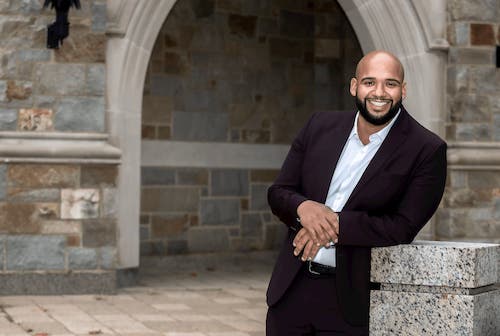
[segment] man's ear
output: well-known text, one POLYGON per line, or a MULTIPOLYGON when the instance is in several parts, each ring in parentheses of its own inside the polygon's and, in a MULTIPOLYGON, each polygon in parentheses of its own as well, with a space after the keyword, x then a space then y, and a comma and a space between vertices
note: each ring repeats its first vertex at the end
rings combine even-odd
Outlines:
POLYGON ((352 96, 356 96, 357 87, 358 83, 357 84, 357 79, 353 77, 352 79, 351 77, 350 86, 350 92, 352 96))
POLYGON ((403 82, 402 87, 402 99, 405 99, 407 96, 406 86, 406 82, 403 82))

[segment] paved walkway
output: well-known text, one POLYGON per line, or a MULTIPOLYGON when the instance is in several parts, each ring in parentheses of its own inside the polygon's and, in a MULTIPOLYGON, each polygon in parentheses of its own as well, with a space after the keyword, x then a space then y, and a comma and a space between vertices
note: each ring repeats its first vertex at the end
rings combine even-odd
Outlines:
POLYGON ((87 335, 127 335, 206 336, 251 336, 264 335, 266 307, 265 300, 265 291, 275 257, 275 253, 251 253, 251 254, 232 256, 204 256, 141 260, 140 282, 137 286, 120 289, 117 295, 110 296, 100 295, 65 296, 12 296, 0 297, 0 335, 36 335, 40 336, 87 335))

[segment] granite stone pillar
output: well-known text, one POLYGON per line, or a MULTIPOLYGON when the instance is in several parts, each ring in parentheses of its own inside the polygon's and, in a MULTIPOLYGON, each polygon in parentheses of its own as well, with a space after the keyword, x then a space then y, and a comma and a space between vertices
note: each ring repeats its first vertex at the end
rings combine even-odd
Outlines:
POLYGON ((376 248, 372 249, 371 281, 380 284, 380 290, 372 290, 370 301, 370 335, 482 335, 500 335, 500 294, 498 264, 498 257, 500 253, 500 245, 492 244, 424 241, 417 241, 409 245, 402 245, 384 248, 376 248))

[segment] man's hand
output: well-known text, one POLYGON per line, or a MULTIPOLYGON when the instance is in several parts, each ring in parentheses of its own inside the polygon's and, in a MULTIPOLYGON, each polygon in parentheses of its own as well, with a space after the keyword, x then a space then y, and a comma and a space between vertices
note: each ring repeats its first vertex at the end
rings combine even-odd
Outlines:
POLYGON ((302 227, 308 231, 313 241, 318 247, 322 245, 325 246, 331 241, 335 243, 338 241, 339 225, 338 220, 338 216, 335 212, 325 205, 311 200, 308 200, 301 203, 297 209, 297 213, 299 217, 302 227))
POLYGON ((314 241, 309 231, 304 228, 302 228, 297 234, 293 242, 293 246, 295 247, 294 251, 294 255, 297 256, 302 252, 301 260, 304 261, 313 259, 317 253, 320 247, 314 241))

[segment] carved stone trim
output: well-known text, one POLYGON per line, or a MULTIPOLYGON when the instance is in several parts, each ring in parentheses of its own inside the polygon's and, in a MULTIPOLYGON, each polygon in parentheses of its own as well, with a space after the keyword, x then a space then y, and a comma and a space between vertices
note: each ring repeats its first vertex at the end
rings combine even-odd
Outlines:
POLYGON ((500 143, 472 142, 455 142, 453 143, 449 143, 448 151, 447 155, 449 167, 455 170, 500 170, 500 143))
POLYGON ((104 134, 70 133, 0 132, 0 161, 7 162, 66 163, 91 163, 114 164, 120 163, 121 151, 107 143, 108 136, 104 134))

